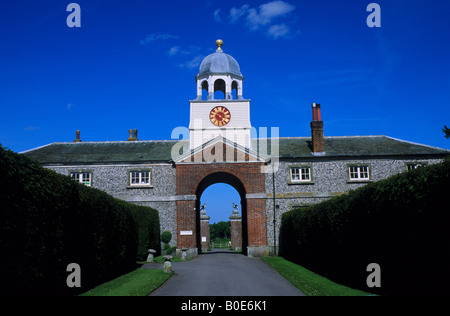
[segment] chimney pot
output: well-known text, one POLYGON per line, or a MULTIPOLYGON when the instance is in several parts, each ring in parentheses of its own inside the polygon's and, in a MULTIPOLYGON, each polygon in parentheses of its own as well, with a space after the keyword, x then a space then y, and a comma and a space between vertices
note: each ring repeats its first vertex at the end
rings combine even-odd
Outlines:
POLYGON ((138 134, 138 130, 136 129, 134 129, 133 139, 134 141, 138 141, 137 134, 138 134))
POLYGON ((318 120, 317 119, 317 116, 316 103, 312 103, 313 120, 314 121, 318 120))
POLYGON ((73 142, 81 142, 80 137, 80 130, 76 130, 76 139, 73 140, 73 142))
POLYGON ((128 137, 127 141, 133 141, 134 140, 133 137, 133 129, 129 129, 129 139, 128 137))

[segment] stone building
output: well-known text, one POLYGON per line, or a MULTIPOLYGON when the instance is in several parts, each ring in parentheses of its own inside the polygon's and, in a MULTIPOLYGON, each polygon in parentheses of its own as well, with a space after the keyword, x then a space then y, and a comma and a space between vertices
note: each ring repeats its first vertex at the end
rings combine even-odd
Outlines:
POLYGON ((161 231, 169 230, 173 237, 171 243, 179 249, 186 248, 191 256, 207 248, 200 233, 201 222, 207 220, 200 212, 200 198, 205 189, 216 183, 228 183, 237 190, 241 198, 241 209, 242 249, 245 254, 259 256, 277 252, 278 238, 282 213, 297 207, 301 207, 320 202, 364 185, 410 169, 440 162, 450 151, 385 136, 359 136, 325 137, 320 105, 312 103, 311 137, 263 138, 250 139, 250 100, 243 97, 243 76, 236 60, 222 51, 222 41, 217 41, 218 50, 203 59, 197 77, 196 98, 190 101, 189 139, 175 140, 138 140, 137 131, 130 130, 128 140, 114 141, 82 142, 78 130, 74 142, 52 143, 22 153, 41 163, 44 167, 54 170, 86 185, 100 189, 116 197, 130 202, 155 208, 159 211, 161 231), (223 92, 223 98, 215 99, 213 94, 217 91, 223 92))

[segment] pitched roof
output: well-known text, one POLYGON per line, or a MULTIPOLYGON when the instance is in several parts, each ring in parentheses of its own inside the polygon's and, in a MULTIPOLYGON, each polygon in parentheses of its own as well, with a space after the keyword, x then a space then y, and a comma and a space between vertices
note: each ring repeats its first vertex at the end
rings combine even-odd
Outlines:
MULTIPOLYGON (((119 141, 68 143, 53 143, 23 152, 27 156, 45 165, 92 164, 134 163, 165 162, 172 161, 172 149, 189 148, 188 140, 153 140, 151 141, 119 141), (179 142, 180 147, 174 147, 179 142)), ((441 156, 450 155, 450 150, 414 143, 385 136, 346 136, 342 137, 324 137, 326 157, 330 158, 384 156, 441 156)), ((311 137, 290 137, 286 138, 279 138, 279 147, 278 154, 271 152, 272 139, 252 139, 252 150, 263 156, 278 156, 282 158, 314 158, 312 154, 311 137), (267 142, 267 150, 263 149, 267 142)))
POLYGON ((153 161, 171 161, 171 149, 178 142, 175 140, 168 140, 166 141, 107 141, 105 142, 53 143, 37 148, 22 153, 42 164, 50 165, 69 164, 129 163, 135 162, 142 163, 153 161))
MULTIPOLYGON (((340 136, 336 137, 333 136, 329 137, 324 137, 325 157, 352 157, 375 156, 399 156, 422 155, 450 155, 450 150, 425 145, 402 140, 386 136, 340 136)), ((279 153, 279 158, 307 158, 312 156, 312 142, 310 137, 291 138, 280 138, 279 153)), ((271 153, 270 142, 268 140, 268 152, 271 153)))

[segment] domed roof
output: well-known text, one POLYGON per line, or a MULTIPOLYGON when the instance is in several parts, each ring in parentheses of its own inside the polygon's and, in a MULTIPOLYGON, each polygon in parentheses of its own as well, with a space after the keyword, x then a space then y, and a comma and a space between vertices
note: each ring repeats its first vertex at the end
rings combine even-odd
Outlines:
POLYGON ((198 76, 206 75, 212 73, 224 73, 231 74, 242 77, 243 76, 240 70, 239 64, 237 62, 233 57, 229 55, 224 53, 221 48, 223 42, 219 39, 216 43, 218 47, 215 53, 211 54, 204 58, 200 66, 198 76))

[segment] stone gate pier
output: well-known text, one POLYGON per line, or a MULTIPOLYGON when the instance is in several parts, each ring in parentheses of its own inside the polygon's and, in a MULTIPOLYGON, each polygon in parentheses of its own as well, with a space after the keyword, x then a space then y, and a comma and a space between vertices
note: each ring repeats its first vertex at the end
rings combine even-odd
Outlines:
POLYGON ((201 244, 201 248, 202 252, 205 252, 210 251, 210 228, 209 223, 210 217, 206 215, 206 211, 203 207, 200 213, 200 230, 201 244))
POLYGON ((230 216, 231 226, 231 249, 238 252, 242 251, 242 219, 236 207, 233 211, 232 215, 230 216))

